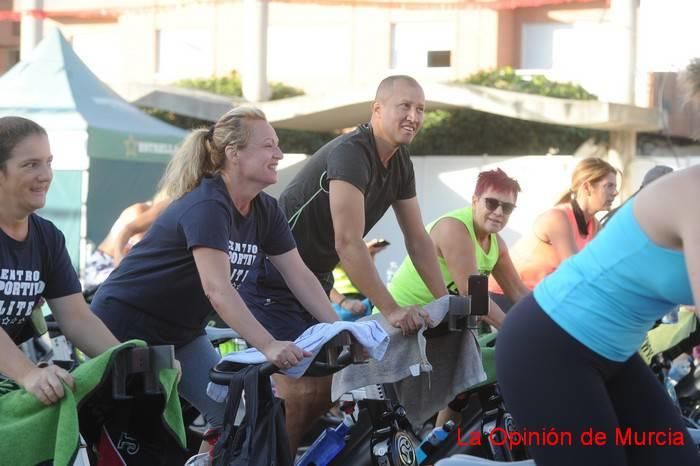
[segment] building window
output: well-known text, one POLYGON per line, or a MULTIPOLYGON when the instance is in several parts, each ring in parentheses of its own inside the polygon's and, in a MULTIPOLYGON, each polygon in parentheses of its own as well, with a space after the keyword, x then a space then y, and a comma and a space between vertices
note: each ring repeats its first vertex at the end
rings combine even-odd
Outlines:
POLYGON ((455 43, 455 36, 454 25, 449 22, 402 22, 391 24, 391 50, 390 65, 392 69, 407 70, 413 70, 438 67, 451 67, 451 53, 454 49, 455 43))
POLYGON ((556 23, 531 23, 529 24, 523 24, 521 34, 521 68, 526 69, 548 70, 553 68, 559 56, 563 53, 567 43, 566 39, 574 26, 568 24, 556 23))
POLYGON ((427 65, 429 68, 440 67, 451 67, 451 50, 442 50, 440 51, 427 51, 427 65))

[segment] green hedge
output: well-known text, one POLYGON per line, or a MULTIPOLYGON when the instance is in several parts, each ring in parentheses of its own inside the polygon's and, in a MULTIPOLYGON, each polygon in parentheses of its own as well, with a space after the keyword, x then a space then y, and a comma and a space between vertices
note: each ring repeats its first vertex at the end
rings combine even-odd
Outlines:
MULTIPOLYGON (((236 70, 232 70, 228 75, 212 78, 202 78, 186 79, 175 82, 174 85, 180 87, 201 90, 232 97, 242 97, 242 87, 240 75, 236 70)), ((278 82, 269 83, 271 93, 270 100, 275 100, 297 96, 304 95, 304 90, 278 82)))
MULTIPOLYGON (((309 154, 314 152, 324 144, 336 135, 332 133, 288 130, 284 129, 276 129, 282 150, 288 153, 304 153, 309 154)), ((201 90, 232 97, 242 97, 242 87, 239 73, 235 69, 227 75, 214 78, 202 78, 188 79, 177 81, 174 85, 185 88, 201 90)), ((151 115, 175 126, 186 129, 191 129, 209 126, 212 122, 189 117, 157 109, 146 108, 145 111, 151 115)), ((275 100, 302 95, 305 95, 303 90, 277 82, 270 82, 271 100, 275 100)))
MULTIPOLYGON (((599 140, 608 138, 605 132, 532 122, 467 109, 430 111, 426 113, 423 129, 419 133, 411 146, 411 153, 418 155, 479 155, 483 154, 498 155, 543 154, 550 152, 572 153, 586 140, 592 137, 599 140)), ((597 98, 580 86, 569 83, 552 82, 543 76, 534 76, 529 80, 517 75, 510 67, 491 71, 481 71, 453 83, 453 85, 472 84, 551 97, 584 100, 591 100, 597 98)))

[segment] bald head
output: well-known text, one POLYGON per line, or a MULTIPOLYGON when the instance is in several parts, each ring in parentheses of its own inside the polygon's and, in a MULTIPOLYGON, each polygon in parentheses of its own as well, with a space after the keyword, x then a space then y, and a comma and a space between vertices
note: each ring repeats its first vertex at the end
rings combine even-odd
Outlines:
POLYGON ((382 80, 379 85, 376 92, 375 99, 376 102, 385 102, 389 96, 391 96, 394 90, 394 87, 397 82, 401 82, 417 88, 422 89, 419 83, 413 78, 407 75, 392 75, 382 80))
POLYGON ((425 98, 423 90, 416 80, 409 76, 401 75, 387 77, 381 82, 377 90, 375 100, 372 105, 372 115, 370 121, 375 137, 387 142, 390 147, 394 149, 399 146, 410 143, 422 125, 425 108, 425 98))

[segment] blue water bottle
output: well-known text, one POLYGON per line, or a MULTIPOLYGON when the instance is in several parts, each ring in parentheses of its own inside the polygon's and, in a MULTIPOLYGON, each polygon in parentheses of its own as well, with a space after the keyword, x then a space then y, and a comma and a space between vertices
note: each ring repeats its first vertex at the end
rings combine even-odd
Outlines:
POLYGON ((423 463, 436 446, 446 439, 450 432, 454 430, 455 426, 454 422, 450 420, 446 422, 443 426, 435 427, 424 439, 420 444, 416 451, 416 457, 419 465, 423 463))
POLYGON ((343 448, 345 445, 345 437, 347 432, 354 423, 352 417, 346 414, 343 421, 336 428, 326 428, 323 432, 314 442, 299 460, 295 466, 307 466, 311 465, 320 466, 327 466, 343 448))

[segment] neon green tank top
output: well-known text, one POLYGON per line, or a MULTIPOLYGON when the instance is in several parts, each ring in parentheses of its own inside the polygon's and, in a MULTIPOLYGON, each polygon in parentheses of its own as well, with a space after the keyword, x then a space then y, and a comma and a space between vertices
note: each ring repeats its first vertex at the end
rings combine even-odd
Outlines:
POLYGON ((360 292, 355 286, 350 279, 346 272, 339 265, 333 270, 334 284, 334 288, 340 293, 344 295, 351 294, 351 293, 360 294, 360 292))
MULTIPOLYGON (((388 288, 393 297, 400 306, 405 306, 413 304, 427 304, 435 299, 422 280, 411 260, 407 255, 391 281, 388 288)), ((496 234, 490 234, 490 247, 488 252, 484 251, 476 238, 473 224, 472 207, 468 206, 445 214, 426 226, 426 230, 430 232, 436 223, 443 218, 455 218, 464 224, 468 231, 472 242, 475 246, 476 259, 479 272, 487 275, 491 273, 499 258, 499 248, 496 234)), ((447 263, 443 257, 438 257, 438 263, 445 283, 450 294, 458 294, 458 288, 448 270, 447 263)))

